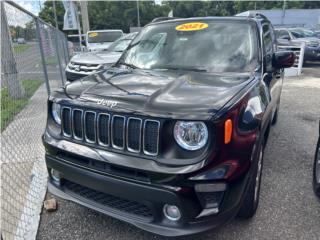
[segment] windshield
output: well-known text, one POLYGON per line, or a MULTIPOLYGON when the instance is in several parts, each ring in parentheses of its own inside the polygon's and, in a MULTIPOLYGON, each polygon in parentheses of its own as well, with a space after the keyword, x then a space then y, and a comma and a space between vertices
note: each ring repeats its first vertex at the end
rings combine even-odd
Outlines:
POLYGON ((258 61, 257 46, 257 36, 253 26, 247 22, 243 23, 235 21, 203 21, 199 23, 187 23, 175 22, 149 26, 143 29, 141 33, 131 44, 124 54, 119 63, 143 69, 174 69, 201 70, 211 72, 237 72, 252 71, 256 66, 258 61), (198 26, 191 24, 198 24, 198 26))
POLYGON ((314 37, 316 36, 314 32, 309 30, 295 29, 293 30, 291 30, 292 35, 296 38, 314 37))
POLYGON ((311 30, 302 30, 304 35, 307 37, 316 37, 317 36, 316 33, 311 30))
POLYGON ((98 43, 109 42, 113 42, 122 36, 124 34, 120 31, 109 31, 105 32, 89 32, 87 35, 88 43, 98 43))
POLYGON ((123 39, 119 40, 115 42, 111 45, 110 46, 107 50, 110 51, 119 52, 123 52, 128 46, 132 40, 130 39, 123 39))

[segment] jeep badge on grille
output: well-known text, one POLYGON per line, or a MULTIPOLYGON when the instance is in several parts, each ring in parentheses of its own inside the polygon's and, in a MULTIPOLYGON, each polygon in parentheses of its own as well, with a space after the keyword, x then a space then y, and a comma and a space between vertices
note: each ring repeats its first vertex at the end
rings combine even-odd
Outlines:
POLYGON ((105 99, 98 99, 97 102, 98 105, 102 105, 107 107, 110 108, 115 108, 113 107, 117 106, 118 102, 105 99))

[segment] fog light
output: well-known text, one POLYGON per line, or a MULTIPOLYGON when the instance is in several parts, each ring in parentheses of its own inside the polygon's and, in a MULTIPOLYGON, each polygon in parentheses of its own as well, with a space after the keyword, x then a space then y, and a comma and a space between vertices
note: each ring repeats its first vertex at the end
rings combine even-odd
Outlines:
POLYGON ((166 204, 165 206, 164 204, 163 211, 166 218, 172 221, 178 221, 181 217, 181 213, 178 207, 174 205, 170 205, 166 204))
POLYGON ((51 169, 51 177, 53 180, 54 181, 59 184, 60 184, 61 176, 60 178, 60 173, 57 171, 53 169, 51 169))

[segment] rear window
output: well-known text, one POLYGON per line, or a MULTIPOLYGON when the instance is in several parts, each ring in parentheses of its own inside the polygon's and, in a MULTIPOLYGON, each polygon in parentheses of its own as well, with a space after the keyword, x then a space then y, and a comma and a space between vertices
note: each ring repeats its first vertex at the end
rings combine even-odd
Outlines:
POLYGON ((123 34, 121 31, 109 31, 105 32, 89 32, 87 35, 88 43, 96 43, 109 42, 113 42, 120 38, 123 34))

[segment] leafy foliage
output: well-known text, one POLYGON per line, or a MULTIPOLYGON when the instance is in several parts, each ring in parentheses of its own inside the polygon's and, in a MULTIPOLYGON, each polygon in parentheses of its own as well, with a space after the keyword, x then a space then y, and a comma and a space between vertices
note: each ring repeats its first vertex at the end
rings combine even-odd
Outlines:
MULTIPOLYGON (((156 4, 152 1, 139 1, 141 27, 143 26, 156 17, 167 16, 172 9, 175 17, 180 17, 216 16, 230 16, 244 11, 258 9, 282 9, 283 5, 283 1, 242 1, 239 0, 235 1, 163 1, 161 5, 156 4)), ((137 1, 88 1, 88 10, 90 26, 90 29, 94 30, 103 29, 121 29, 128 33, 130 27, 137 26, 137 1)), ((320 8, 320 1, 287 1, 286 9, 293 8, 311 9, 320 8)), ((54 25, 54 18, 52 10, 52 1, 46 1, 42 10, 39 15, 40 17, 54 25)), ((61 2, 56 2, 57 15, 59 28, 62 30, 64 10, 61 2)))

